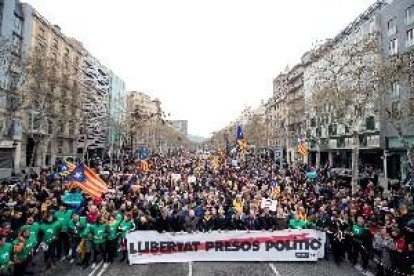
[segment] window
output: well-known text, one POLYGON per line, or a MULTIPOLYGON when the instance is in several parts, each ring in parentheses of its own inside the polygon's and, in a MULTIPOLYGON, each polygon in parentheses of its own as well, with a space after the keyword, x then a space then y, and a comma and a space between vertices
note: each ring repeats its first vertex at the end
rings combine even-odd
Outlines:
POLYGON ((398 102, 394 102, 392 103, 391 112, 392 118, 398 118, 400 113, 400 103, 398 102))
POLYGON ((53 48, 57 50, 59 49, 59 43, 58 38, 55 37, 53 40, 53 48))
POLYGON ((414 45, 414 29, 411 29, 406 32, 406 47, 410 47, 414 45))
POLYGON ((55 52, 53 52, 51 53, 52 57, 53 60, 57 60, 57 53, 55 52))
POLYGON ((411 98, 409 101, 410 115, 410 116, 414 116, 414 98, 411 98))
POLYGON ((400 96, 400 87, 398 82, 393 82, 392 84, 392 88, 391 95, 393 99, 398 99, 400 96))
POLYGON ((21 41, 20 37, 15 34, 13 34, 12 39, 12 52, 17 55, 19 55, 21 50, 21 41))
POLYGON ((330 124, 328 128, 329 134, 329 135, 336 136, 337 134, 337 125, 335 124, 331 124, 331 126, 330 124))
POLYGON ((371 20, 369 26, 369 32, 370 34, 374 34, 376 31, 376 24, 375 20, 371 20))
POLYGON ((48 120, 48 127, 47 131, 48 129, 48 134, 53 134, 53 124, 52 120, 48 120))
MULTIPOLYGON (((5 108, 7 105, 7 95, 3 92, 1 92, 0 95, 0 108, 5 108)), ((1 130, 1 126, 0 124, 0 128, 1 130)))
POLYGON ((398 39, 392 39, 394 40, 390 40, 389 45, 389 55, 394 55, 398 53, 398 39))
POLYGON ((46 50, 46 46, 45 43, 39 40, 38 39, 37 44, 35 47, 36 51, 40 52, 44 52, 46 50))
POLYGON ((310 122, 310 126, 312 127, 316 127, 316 119, 314 118, 312 118, 310 122))
POLYGON ((40 38, 45 39, 45 29, 43 27, 39 27, 39 31, 38 35, 40 38))
POLYGON ((337 147, 340 148, 344 148, 345 146, 345 137, 339 137, 337 140, 337 147))
POLYGON ((406 23, 407 25, 413 23, 414 23, 414 6, 411 7, 406 10, 406 23))
POLYGON ((316 129, 316 136, 319 137, 321 136, 322 132, 320 127, 319 127, 317 128, 316 129))
POLYGON ((396 34, 397 32, 396 20, 395 18, 388 21, 388 34, 389 36, 392 35, 396 34))
POLYGON ((374 116, 368 116, 366 119, 366 129, 369 130, 375 130, 375 120, 374 116))
POLYGON ((18 17, 15 14, 14 21, 14 30, 17 34, 21 35, 22 31, 22 19, 18 17))

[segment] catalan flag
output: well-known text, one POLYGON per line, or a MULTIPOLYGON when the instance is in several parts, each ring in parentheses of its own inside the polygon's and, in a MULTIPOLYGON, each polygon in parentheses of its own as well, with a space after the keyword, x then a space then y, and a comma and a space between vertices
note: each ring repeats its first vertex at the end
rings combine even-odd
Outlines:
POLYGON ((74 170, 76 166, 72 164, 70 164, 66 162, 62 162, 58 164, 57 167, 58 176, 62 177, 63 178, 67 177, 70 173, 70 172, 74 170))
POLYGON ((240 151, 244 153, 247 151, 248 145, 246 139, 244 139, 244 134, 243 129, 241 125, 238 125, 236 131, 237 150, 238 149, 240 151))
POLYGON ((140 160, 138 164, 137 169, 142 172, 149 172, 150 170, 148 161, 144 160, 140 160))
POLYGON ((302 156, 306 156, 308 151, 306 144, 302 141, 298 144, 298 153, 302 155, 302 156))
POLYGON ((86 193, 96 198, 100 198, 104 192, 108 189, 107 184, 94 172, 90 168, 83 164, 79 164, 76 166, 72 164, 68 163, 68 168, 73 171, 67 176, 66 180, 71 182, 75 184, 80 188, 86 193))

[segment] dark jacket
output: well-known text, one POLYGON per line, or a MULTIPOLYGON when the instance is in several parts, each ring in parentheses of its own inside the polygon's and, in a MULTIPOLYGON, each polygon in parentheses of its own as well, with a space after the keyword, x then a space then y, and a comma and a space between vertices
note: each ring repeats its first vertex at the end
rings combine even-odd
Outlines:
POLYGON ((248 230, 259 230, 261 229, 260 224, 260 222, 258 218, 256 217, 253 218, 247 217, 244 222, 245 226, 247 229, 248 230))
POLYGON ((259 219, 260 221, 261 227, 265 230, 274 230, 276 227, 276 221, 274 216, 270 214, 262 214, 259 219))
POLYGON ((194 232, 198 230, 200 230, 200 219, 197 217, 192 217, 186 216, 184 220, 184 231, 190 233, 194 232))
POLYGON ((155 223, 155 229, 160 233, 165 231, 166 233, 169 229, 169 227, 168 218, 166 217, 159 216, 155 223))

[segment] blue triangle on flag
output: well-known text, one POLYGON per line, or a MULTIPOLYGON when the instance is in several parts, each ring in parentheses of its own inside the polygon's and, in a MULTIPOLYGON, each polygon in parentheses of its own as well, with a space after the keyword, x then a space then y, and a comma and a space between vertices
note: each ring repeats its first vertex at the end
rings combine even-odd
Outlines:
POLYGON ((86 180, 86 178, 84 170, 84 165, 82 164, 78 164, 75 169, 75 170, 70 173, 67 177, 66 180, 68 181, 81 182, 85 182, 86 180))

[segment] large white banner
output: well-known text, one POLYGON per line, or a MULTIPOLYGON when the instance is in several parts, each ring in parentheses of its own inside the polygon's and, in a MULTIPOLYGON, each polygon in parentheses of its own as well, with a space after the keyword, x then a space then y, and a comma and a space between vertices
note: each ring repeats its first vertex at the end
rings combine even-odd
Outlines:
POLYGON ((324 247, 326 239, 325 233, 315 230, 283 230, 279 231, 255 231, 251 232, 245 231, 238 231, 183 233, 159 233, 155 231, 138 231, 127 233, 128 255, 130 264, 163 263, 168 262, 172 263, 177 262, 204 261, 316 261, 320 258, 324 258, 324 247))

